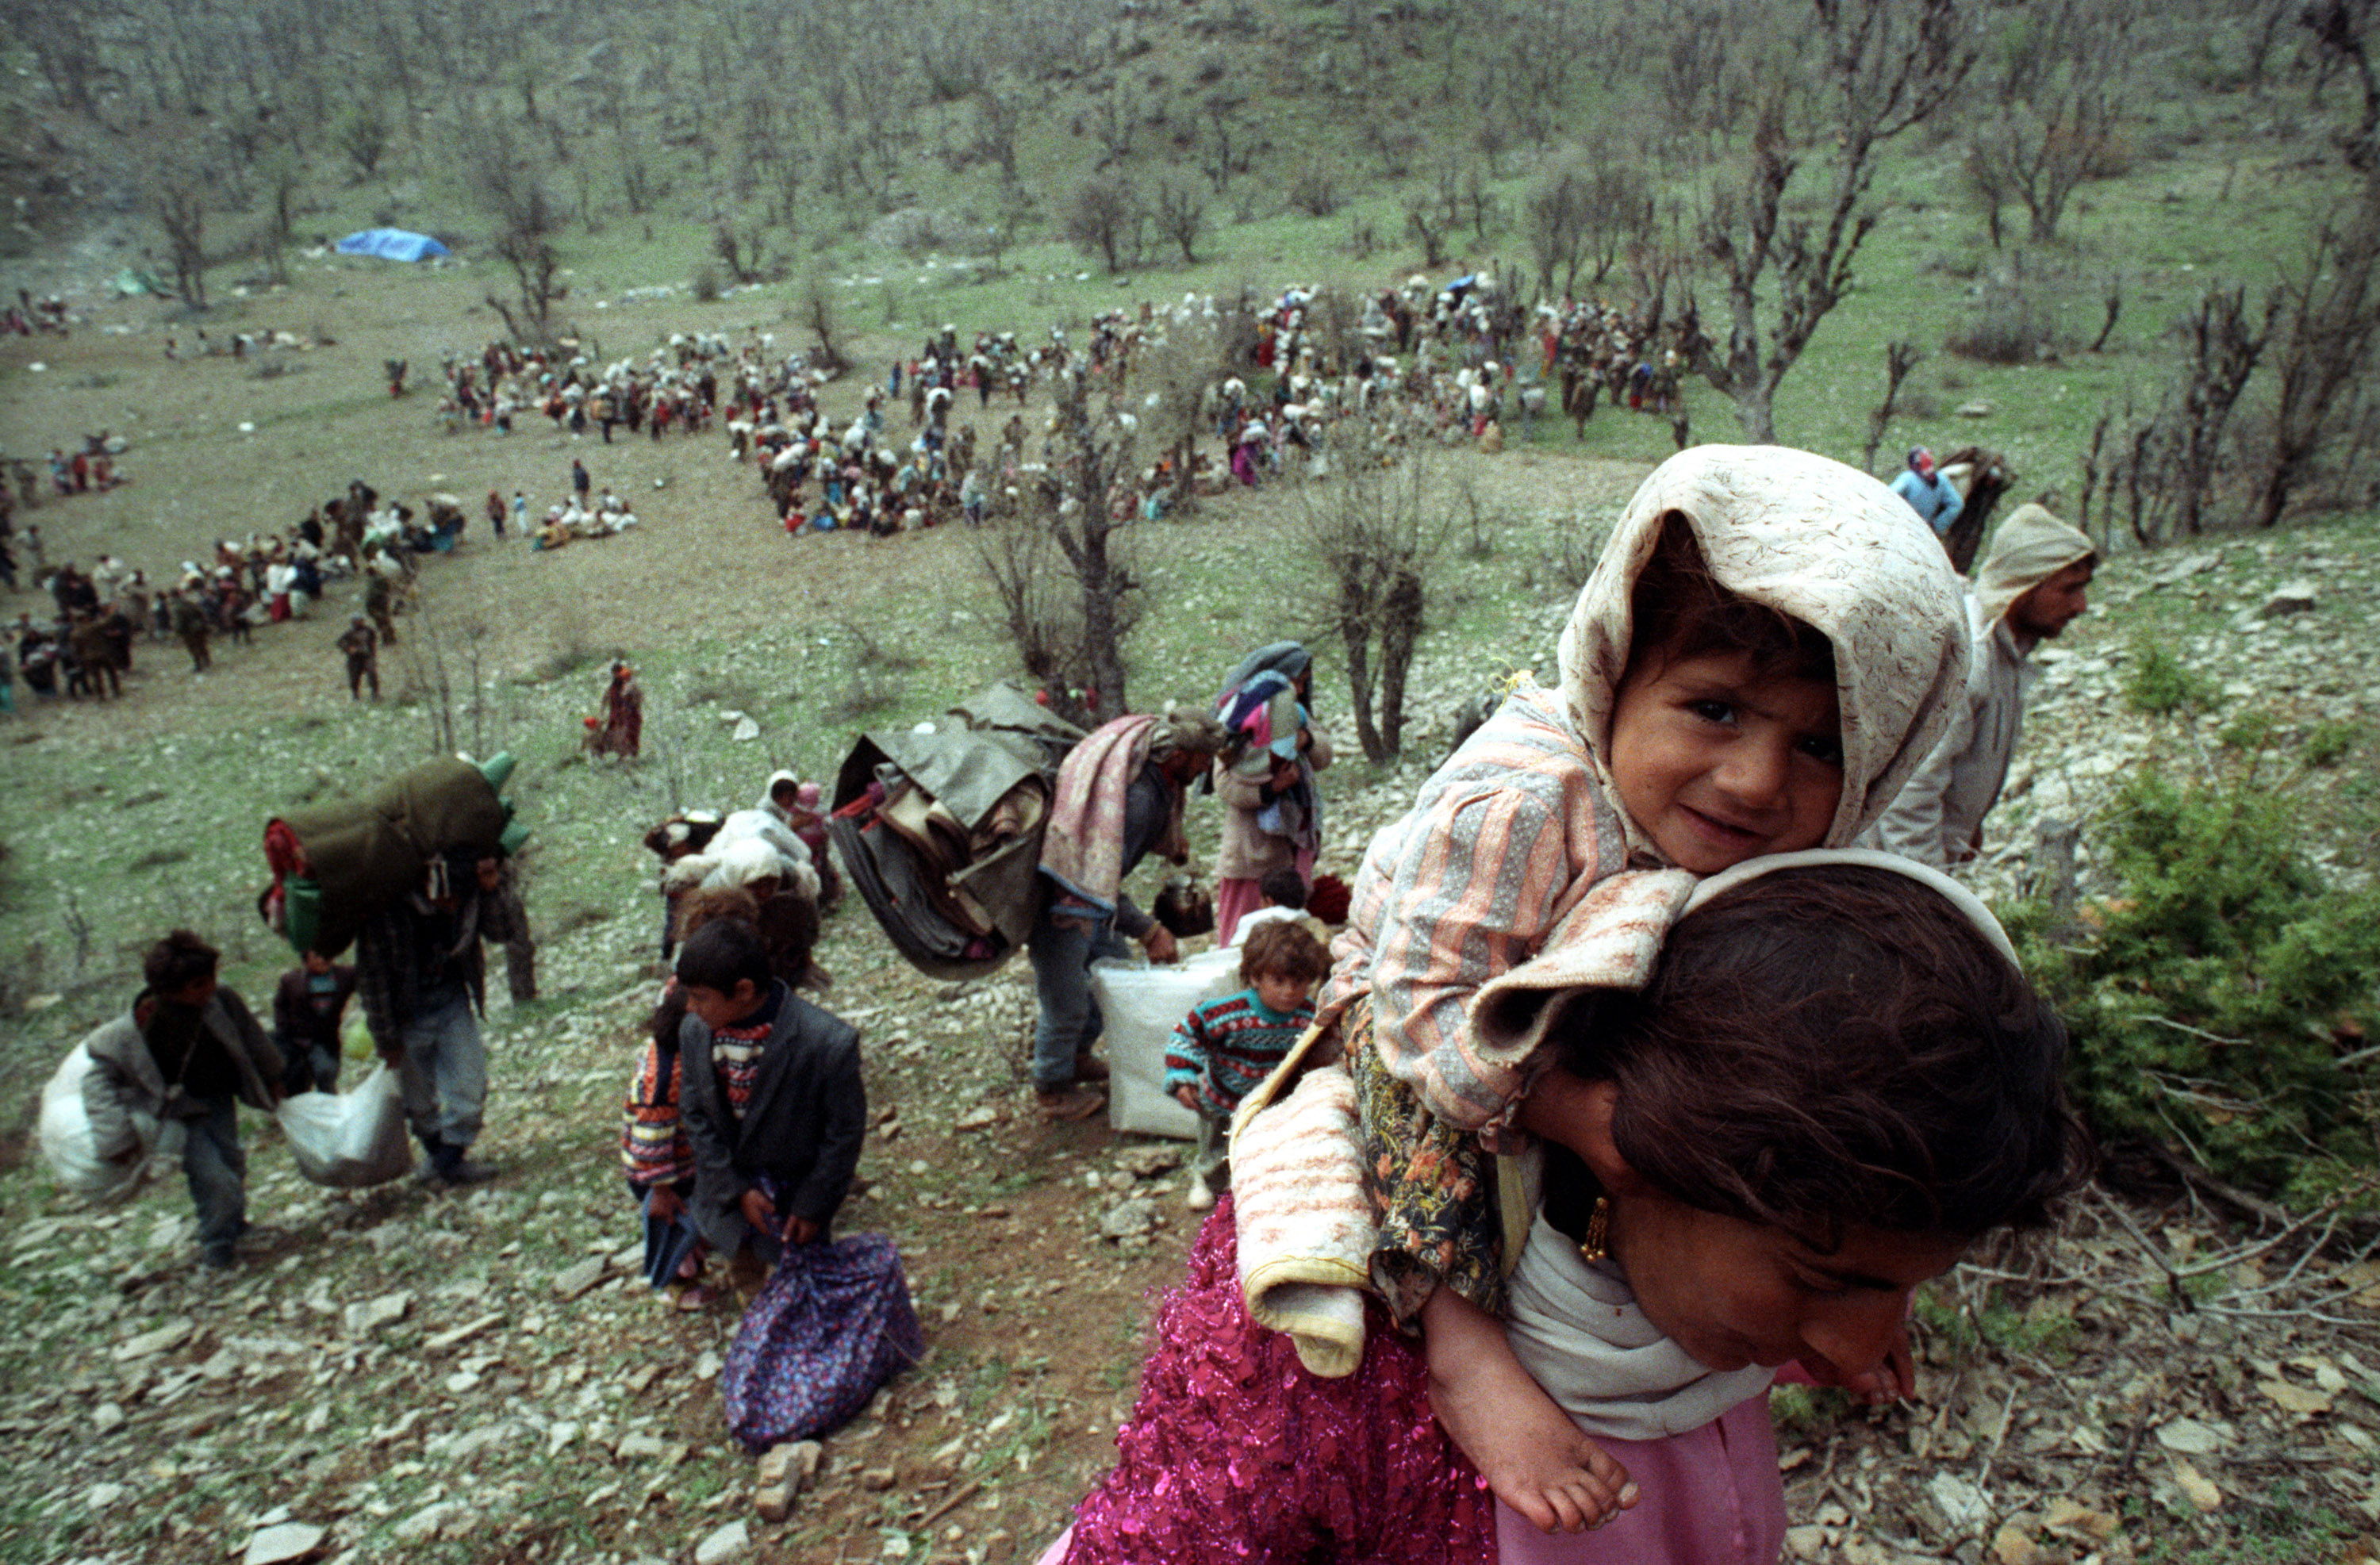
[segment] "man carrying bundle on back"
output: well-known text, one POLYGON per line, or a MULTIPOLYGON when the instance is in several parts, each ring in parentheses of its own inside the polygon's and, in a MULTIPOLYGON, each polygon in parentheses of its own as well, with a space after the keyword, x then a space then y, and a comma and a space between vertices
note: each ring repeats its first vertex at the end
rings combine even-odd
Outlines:
POLYGON ((495 1178, 495 1170, 468 1160, 468 1152, 480 1134, 487 1087, 487 1058, 477 1018, 484 1009, 485 970, 481 945, 484 894, 480 890, 477 852, 439 860, 426 888, 382 905, 365 919, 356 940, 357 991, 377 1051, 397 1071, 407 1119, 429 1160, 419 1176, 426 1183, 466 1186, 495 1178))

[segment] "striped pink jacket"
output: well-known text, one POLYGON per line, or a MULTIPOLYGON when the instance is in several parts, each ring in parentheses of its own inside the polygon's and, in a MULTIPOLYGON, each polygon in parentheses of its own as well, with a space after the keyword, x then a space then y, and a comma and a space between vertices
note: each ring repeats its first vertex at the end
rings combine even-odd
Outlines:
POLYGON ((1598 881, 1629 867, 1622 825, 1594 775, 1585 744, 1564 715, 1557 691, 1527 686, 1510 699, 1424 785, 1412 810, 1375 837, 1357 875, 1348 925, 1332 947, 1336 964, 1317 1008, 1328 1018, 1367 991, 1373 996, 1374 1037, 1385 1067, 1416 1089, 1430 1110, 1451 1124, 1472 1130, 1507 1122, 1543 1062, 1497 1057, 1476 1046, 1464 1010, 1479 987, 1538 952, 1549 932, 1598 881))

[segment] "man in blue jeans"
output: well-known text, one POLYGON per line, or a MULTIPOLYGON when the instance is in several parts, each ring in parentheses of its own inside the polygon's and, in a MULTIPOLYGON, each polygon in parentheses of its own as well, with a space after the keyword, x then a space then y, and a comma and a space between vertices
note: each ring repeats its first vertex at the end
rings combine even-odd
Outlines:
MULTIPOLYGON (((1088 967, 1095 959, 1128 955, 1125 939, 1137 940, 1156 963, 1176 960, 1175 939, 1117 887, 1100 889, 1103 901, 1111 892, 1111 911, 1104 916, 1066 909, 1066 898, 1047 899, 1029 937, 1028 955, 1035 976, 1038 1012, 1035 1034, 1034 1074, 1038 1110, 1046 1120, 1081 1120, 1099 1111, 1107 1098, 1097 1084, 1108 1078, 1108 1066, 1090 1052, 1104 1023, 1090 991, 1088 967)), ((1220 726, 1200 713, 1172 713, 1152 724, 1145 759, 1123 780, 1122 769, 1104 774, 1108 782, 1123 781, 1122 807, 1094 812, 1099 819, 1121 823, 1120 881, 1152 850, 1161 848, 1178 863, 1187 858, 1179 840, 1186 786, 1206 771, 1226 742, 1220 726)), ((1057 793, 1065 798, 1077 759, 1092 760, 1098 752, 1088 739, 1071 755, 1059 778, 1057 793)), ((1043 865, 1047 874, 1052 860, 1045 839, 1043 865)))
POLYGON ((484 960, 480 947, 483 904, 474 853, 434 863, 424 888, 383 907, 363 922, 356 946, 357 993, 378 1053, 396 1070, 408 1122, 428 1159, 419 1175, 425 1183, 464 1186, 492 1179, 496 1171, 468 1159, 468 1153, 480 1134, 487 1087, 486 1050, 477 1020, 484 1006, 484 960))
POLYGON ((178 1120, 188 1128, 182 1162, 197 1218, 201 1263, 212 1270, 234 1265, 236 1241, 248 1228, 244 1213, 245 1157, 237 1134, 237 1102, 270 1111, 280 1098, 281 1058, 238 995, 218 984, 219 953, 190 930, 176 930, 151 949, 143 961, 144 988, 125 1015, 101 1027, 84 1041, 93 1065, 84 1081, 84 1099, 99 1155, 125 1166, 149 1155, 137 1122, 178 1120))

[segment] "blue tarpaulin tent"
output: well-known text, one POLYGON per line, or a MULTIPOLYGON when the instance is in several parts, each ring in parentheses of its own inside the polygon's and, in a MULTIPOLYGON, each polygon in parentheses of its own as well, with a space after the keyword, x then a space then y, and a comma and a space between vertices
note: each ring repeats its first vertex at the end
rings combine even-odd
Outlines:
POLYGON ((449 248, 430 236, 393 228, 376 228, 352 234, 338 241, 335 248, 340 254, 370 255, 406 261, 414 261, 451 254, 449 248))

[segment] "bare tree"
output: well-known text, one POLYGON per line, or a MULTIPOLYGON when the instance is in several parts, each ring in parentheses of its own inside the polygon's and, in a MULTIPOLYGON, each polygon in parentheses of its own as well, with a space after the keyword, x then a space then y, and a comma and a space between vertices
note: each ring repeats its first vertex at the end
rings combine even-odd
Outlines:
POLYGON ((1358 739, 1366 758, 1377 763, 1392 759, 1401 752, 1408 675, 1428 609, 1428 573, 1448 535, 1446 514, 1432 499, 1427 464, 1415 449, 1396 443, 1386 424, 1357 419, 1338 424, 1332 437, 1332 477, 1305 479, 1298 489, 1302 543, 1327 594, 1325 613, 1346 655, 1351 706, 1358 739))
POLYGON ((2260 527, 2274 527, 2312 472, 2325 443, 2353 422, 2360 406, 2352 392, 2369 372, 2380 325, 2380 190, 2365 190, 2361 207, 2344 224, 2321 228, 2303 261, 2275 291, 2279 312, 2270 436, 2271 458, 2257 498, 2256 521, 2260 527))
POLYGON ((1003 184, 1013 186, 1017 182, 1017 139, 1023 117, 1020 96, 988 84, 976 91, 973 100, 974 125, 971 150, 978 156, 998 164, 1003 184))
POLYGON ((1887 382, 1883 399, 1871 413, 1861 464, 1864 470, 1874 471, 1876 453, 1894 413, 1900 391, 1912 370, 1925 356, 1912 342, 1896 339, 1888 343, 1886 352, 1887 382))
POLYGON ((1701 246, 1725 277, 1730 320, 1724 346, 1707 336, 1691 295, 1681 320, 1691 368, 1732 401, 1749 440, 1773 442, 1775 393, 1822 321, 1851 286, 1852 260, 1878 218, 1864 206, 1883 145, 1937 113, 1967 75, 1975 58, 1956 0, 1810 0, 1814 23, 1804 42, 1817 115, 1798 135, 1788 123, 1786 91, 1773 91, 1763 108, 1742 183, 1717 190, 1700 227, 1701 246), (1787 215, 1788 195, 1807 154, 1815 154, 1826 184, 1815 219, 1787 215), (1777 315, 1773 329, 1763 329, 1763 308, 1773 297, 1777 315))
POLYGON ((2283 297, 2277 288, 2267 304, 2261 325, 2253 322, 2245 304, 2245 287, 2222 288, 2213 286, 2184 319, 2181 329, 2189 350, 2174 436, 2176 473, 2176 521, 2184 535, 2201 532, 2230 416, 2269 340, 2283 297))
POLYGON ((276 156, 264 172, 266 210, 264 224, 258 237, 258 247, 272 282, 285 285, 290 279, 286 254, 293 245, 299 194, 302 188, 303 166, 292 153, 276 156))
POLYGON ((1110 273, 1120 273, 1139 262, 1147 214, 1131 187, 1123 180, 1095 175, 1079 185, 1066 209, 1065 226, 1068 238, 1086 253, 1099 257, 1110 273))
POLYGON ((1251 171, 1254 161, 1253 140, 1241 126, 1237 114, 1246 102, 1243 96, 1220 91, 1208 94, 1200 104, 1202 132, 1199 142, 1201 167, 1220 195, 1228 196, 1232 177, 1251 171))
POLYGON ((208 198, 202 172, 190 161, 168 155, 161 159, 151 173, 147 193, 149 208, 166 241, 177 297, 191 309, 205 309, 205 246, 208 198))
POLYGON ((1461 170, 1453 161, 1442 159, 1435 170, 1431 188, 1410 194, 1403 202, 1406 231, 1423 249, 1425 268, 1434 269, 1443 264, 1448 255, 1448 242, 1461 224, 1463 213, 1461 170))
POLYGON ((832 375, 849 365, 836 340, 844 335, 840 311, 832 284, 823 275, 814 275, 805 284, 798 308, 801 319, 811 334, 815 348, 813 356, 819 366, 832 375))
POLYGON ((758 222, 739 226, 732 214, 713 219, 710 248, 738 285, 749 285, 762 281, 770 269, 765 226, 758 222))
MULTIPOLYGON (((2049 243, 2074 189, 2102 166, 2111 151, 2137 45, 2134 30, 2141 19, 2141 0, 2038 0, 2017 14, 2027 34, 2008 50, 2025 79, 2012 83, 1973 134, 1969 159, 1969 176, 1978 189, 2022 203, 2030 216, 2033 241, 2049 243)), ((1995 248, 1999 244, 1997 199, 1990 209, 1995 248)))
POLYGON ((1127 711, 1124 642, 1138 618, 1138 584, 1124 556, 1123 528, 1132 511, 1121 481, 1133 471, 1134 425, 1107 409, 1093 413, 1085 375, 1071 370, 1061 377, 1055 391, 1057 419, 1049 466, 1035 491, 1015 512, 977 534, 978 555, 1002 602, 1010 635, 1026 672, 1044 685, 1060 714, 1092 726, 1127 711))
POLYGON ((1608 143, 1584 150, 1580 157, 1551 174, 1525 200, 1523 211, 1524 232, 1542 294, 1576 297, 1584 272, 1589 291, 1602 285, 1631 249, 1648 241, 1655 228, 1655 204, 1649 178, 1639 165, 1622 160, 1617 148, 1608 143))
POLYGON ((2284 303, 2282 288, 2271 294, 2261 318, 2248 309, 2244 286, 2211 287, 2178 327, 2186 347, 2176 391, 2144 418, 2127 406, 2119 421, 2111 410, 2100 418, 2084 460, 2081 516, 2086 527, 2095 502, 2104 505, 2103 530, 2111 531, 2119 518, 2144 549, 2203 531, 2223 467, 2231 415, 2258 363, 2284 303))
POLYGON ((1089 123, 1103 152, 1098 165, 1102 170, 1130 158, 1139 123, 1145 110, 1139 94, 1120 73, 1094 93, 1089 123))
POLYGON ((1177 247, 1184 265, 1196 265, 1195 248, 1207 227, 1207 204, 1200 188, 1189 181, 1169 177, 1160 178, 1156 188, 1152 212, 1153 224, 1159 235, 1177 247))
POLYGON ((336 144, 352 164, 356 182, 375 178, 393 140, 393 128, 372 92, 358 93, 356 102, 340 122, 335 134, 336 144))
POLYGON ((543 344, 554 339, 553 307, 568 291, 560 280, 561 258, 553 244, 562 228, 562 211, 550 193, 543 175, 501 117, 465 121, 457 129, 456 152, 472 181, 478 202, 494 224, 489 249, 513 273, 516 297, 508 302, 491 291, 485 300, 504 321, 508 333, 519 342, 543 344))
POLYGON ((2349 70, 2361 93, 2359 123, 2335 135, 2336 146, 2360 185, 2344 218, 2318 229, 2302 261, 2287 274, 2274 296, 2281 321, 2271 429, 2271 459, 2257 499, 2257 523, 2265 528, 2277 524, 2332 437, 2360 421, 2358 389, 2372 362, 2375 339, 2380 337, 2380 85, 2367 46, 2377 6, 2370 0, 2325 0, 2304 10, 2301 22, 2313 31, 2325 61, 2349 70))

